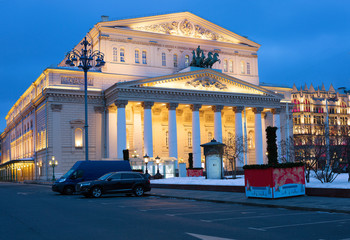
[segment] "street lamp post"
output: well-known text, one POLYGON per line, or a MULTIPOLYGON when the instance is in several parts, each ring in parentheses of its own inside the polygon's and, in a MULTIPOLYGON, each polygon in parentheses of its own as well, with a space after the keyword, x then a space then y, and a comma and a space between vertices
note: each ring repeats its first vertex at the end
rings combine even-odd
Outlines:
POLYGON ((160 157, 158 156, 154 159, 156 160, 157 168, 157 172, 154 177, 155 179, 159 179, 163 177, 162 176, 159 171, 159 169, 160 157))
POLYGON ((104 66, 105 62, 103 53, 97 50, 94 51, 91 49, 88 50, 87 47, 91 45, 85 37, 81 44, 84 47, 79 51, 75 49, 67 53, 67 57, 66 64, 72 67, 74 67, 79 60, 78 68, 83 69, 84 73, 84 82, 85 104, 85 123, 84 127, 85 131, 85 160, 87 161, 89 160, 88 147, 88 118, 87 95, 87 85, 88 87, 87 78, 87 74, 88 70, 92 67, 94 60, 97 64, 94 66, 98 68, 104 66))
POLYGON ((53 168, 53 176, 52 181, 53 181, 57 180, 55 178, 54 170, 55 168, 58 164, 57 159, 56 161, 54 156, 52 156, 52 160, 49 161, 49 165, 53 168))
POLYGON ((146 167, 145 175, 146 174, 148 174, 148 168, 149 156, 146 154, 147 155, 143 156, 146 167))

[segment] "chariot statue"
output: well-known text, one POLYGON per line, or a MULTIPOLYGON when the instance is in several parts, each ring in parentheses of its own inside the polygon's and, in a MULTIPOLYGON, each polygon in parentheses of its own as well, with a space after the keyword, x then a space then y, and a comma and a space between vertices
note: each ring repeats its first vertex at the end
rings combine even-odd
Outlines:
POLYGON ((222 60, 218 59, 219 55, 220 54, 216 53, 208 52, 208 57, 206 58, 204 54, 203 50, 200 49, 200 47, 199 45, 197 49, 192 51, 193 56, 192 59, 190 66, 204 68, 212 68, 212 67, 218 60, 220 64, 222 60))

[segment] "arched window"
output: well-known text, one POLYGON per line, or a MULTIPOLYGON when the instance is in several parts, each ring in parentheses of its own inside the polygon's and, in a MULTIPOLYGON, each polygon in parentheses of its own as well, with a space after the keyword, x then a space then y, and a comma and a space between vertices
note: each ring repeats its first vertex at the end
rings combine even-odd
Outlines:
POLYGON ((74 132, 75 147, 78 148, 84 147, 83 146, 83 132, 81 128, 76 128, 74 132))
POLYGON ((187 142, 188 140, 188 147, 192 147, 192 133, 190 132, 188 132, 187 136, 188 134, 187 138, 188 136, 187 142))
POLYGON ((190 63, 189 60, 189 55, 185 55, 185 67, 188 67, 190 63))
POLYGON ((162 66, 166 66, 166 54, 164 53, 162 53, 162 66))
POLYGON ((311 108, 310 106, 310 102, 306 99, 305 100, 305 107, 304 111, 306 112, 310 112, 311 108))
POLYGON ((245 62, 243 61, 241 61, 241 74, 245 74, 245 62))
POLYGON ((139 58, 139 50, 135 50, 135 63, 138 63, 136 64, 140 63, 139 58))
POLYGON ((173 57, 174 67, 178 67, 177 56, 177 54, 174 54, 173 57))
POLYGON ((248 61, 246 65, 247 69, 246 67, 247 73, 248 74, 250 74, 250 63, 248 61))
POLYGON ((208 132, 208 142, 210 142, 213 138, 212 132, 208 132))
POLYGON ((115 46, 113 49, 113 61, 115 61, 116 62, 118 58, 118 54, 117 49, 115 46))
POLYGON ((229 62, 229 72, 231 72, 232 74, 233 70, 233 62, 231 59, 229 62))
POLYGON ((227 60, 224 60, 223 64, 224 72, 227 72, 228 70, 228 65, 227 67, 228 63, 227 65, 227 60))
POLYGON ((165 135, 166 139, 165 137, 166 144, 166 147, 170 146, 169 145, 169 134, 167 130, 165 135))
POLYGON ((143 64, 147 64, 147 53, 144 49, 142 52, 142 62, 143 64))
POLYGON ((125 53, 124 48, 121 48, 120 51, 120 62, 125 62, 125 53))

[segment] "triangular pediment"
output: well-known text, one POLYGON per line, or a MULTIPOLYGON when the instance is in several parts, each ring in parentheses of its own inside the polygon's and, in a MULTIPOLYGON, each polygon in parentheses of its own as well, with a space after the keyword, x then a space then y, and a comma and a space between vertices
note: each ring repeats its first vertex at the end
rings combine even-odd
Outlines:
POLYGON ((195 15, 189 12, 179 12, 181 13, 176 13, 129 19, 117 20, 116 21, 100 22, 99 25, 104 27, 121 28, 139 31, 170 35, 216 41, 229 43, 240 44, 258 48, 260 47, 260 45, 246 38, 221 27, 195 15))
POLYGON ((146 88, 151 88, 172 89, 192 91, 202 91, 226 93, 245 94, 257 95, 274 96, 279 95, 266 89, 222 73, 211 69, 204 69, 200 70, 153 78, 132 81, 120 83, 117 83, 117 87, 146 88))

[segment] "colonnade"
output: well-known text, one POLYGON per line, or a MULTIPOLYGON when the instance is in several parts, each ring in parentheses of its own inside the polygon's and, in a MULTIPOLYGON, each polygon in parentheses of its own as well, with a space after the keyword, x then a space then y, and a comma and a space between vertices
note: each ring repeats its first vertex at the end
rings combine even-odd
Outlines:
MULTIPOLYGON (((118 100, 114 103, 117 109, 117 115, 114 110, 110 109, 108 113, 109 126, 108 133, 109 158, 115 158, 119 159, 123 158, 123 150, 127 148, 126 115, 125 109, 128 103, 128 100, 118 100)), ((144 101, 141 105, 144 111, 143 124, 143 137, 138 126, 138 132, 134 132, 139 138, 143 138, 143 154, 147 154, 150 158, 154 157, 153 146, 153 136, 152 109, 154 102, 148 101, 144 101)), ((192 141, 193 163, 193 167, 197 168, 201 167, 201 144, 200 114, 201 104, 192 104, 190 107, 192 111, 192 141)), ((178 159, 178 137, 176 111, 179 105, 178 103, 167 103, 166 106, 168 110, 168 144, 169 156, 178 159)), ((266 131, 263 128, 262 117, 263 107, 252 108, 255 115, 255 148, 256 164, 264 164, 263 133, 266 131)), ((223 142, 222 131, 222 115, 223 105, 215 105, 211 107, 214 112, 214 137, 218 142, 223 142)), ((232 107, 235 115, 235 134, 236 138, 242 137, 247 134, 244 130, 243 119, 243 115, 244 106, 232 107)), ((280 109, 273 109, 273 125, 280 129, 280 109)), ((281 132, 277 130, 277 142, 281 142, 281 132)))

